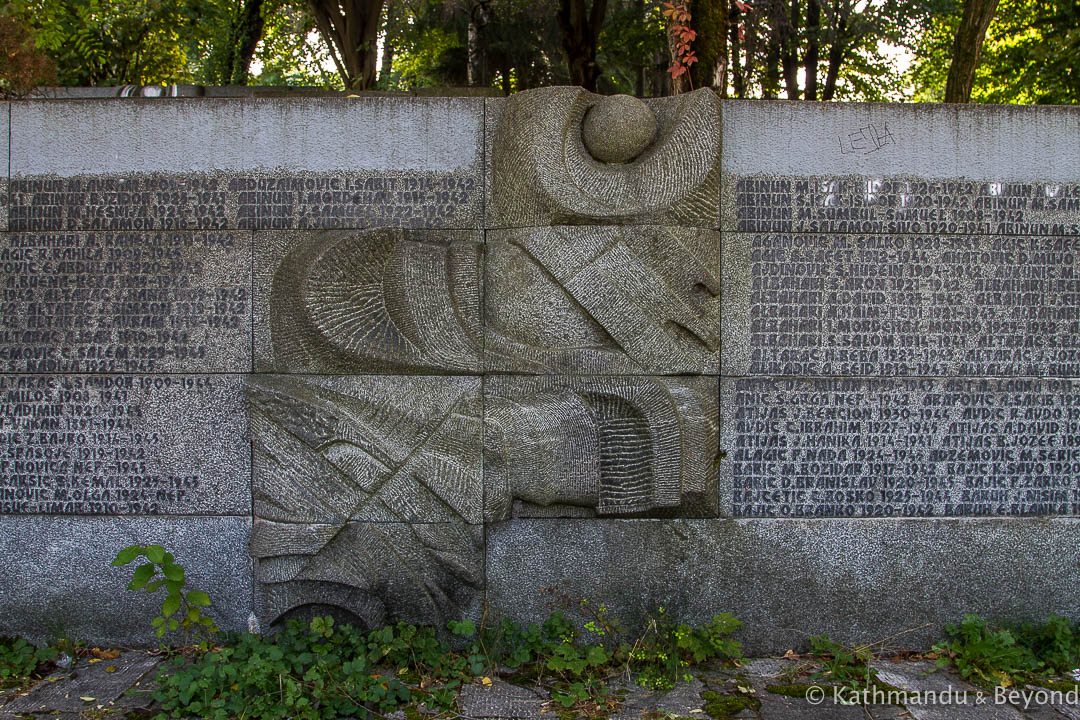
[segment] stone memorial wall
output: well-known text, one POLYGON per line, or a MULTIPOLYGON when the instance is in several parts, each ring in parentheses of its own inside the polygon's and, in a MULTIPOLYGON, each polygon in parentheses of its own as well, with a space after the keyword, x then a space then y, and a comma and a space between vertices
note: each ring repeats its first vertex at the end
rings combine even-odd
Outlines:
POLYGON ((743 619, 751 652, 783 651, 818 633, 863 643, 929 623, 906 638, 917 646, 966 612, 1026 619, 1080 612, 1080 160, 1080 112, 1070 109, 721 101, 707 90, 664 99, 603 98, 575 88, 546 88, 504 98, 129 99, 28 101, 0 105, 0 146, 10 169, 0 180, 0 537, 7 566, 0 578, 0 632, 121 643, 148 642, 152 601, 125 593, 125 575, 107 563, 126 544, 160 542, 174 552, 226 628, 271 630, 284 619, 328 612, 368 626, 399 619, 440 625, 461 617, 545 618, 553 595, 600 600, 627 622, 660 604, 693 623, 725 610, 743 619))

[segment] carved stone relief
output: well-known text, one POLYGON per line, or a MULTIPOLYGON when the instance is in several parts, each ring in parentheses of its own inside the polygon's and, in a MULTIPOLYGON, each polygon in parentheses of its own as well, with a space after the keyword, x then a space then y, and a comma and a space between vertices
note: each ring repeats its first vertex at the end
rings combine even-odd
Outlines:
POLYGON ((515 516, 580 517, 713 517, 717 511, 716 465, 717 409, 717 382, 715 378, 585 377, 549 376, 544 377, 492 376, 485 382, 485 430, 484 434, 485 520, 496 521, 515 516))
POLYGON ((480 316, 482 246, 478 234, 461 231, 380 229, 304 233, 276 267, 269 293, 269 320, 272 351, 271 367, 276 371, 349 373, 355 372, 478 373, 481 369, 482 334, 480 316))
POLYGON ((552 87, 519 93, 506 100, 491 140, 488 227, 516 227, 561 224, 640 224, 649 223, 718 228, 720 185, 720 102, 712 90, 704 89, 670 98, 642 101, 624 96, 604 97, 578 88, 552 87))
POLYGON ((488 232, 485 259, 485 309, 486 370, 496 372, 654 374, 717 373, 719 368, 720 337, 719 232, 677 227, 560 226, 488 232))
POLYGON ((339 605, 334 599, 350 598, 344 607, 368 625, 382 621, 391 607, 396 615, 440 625, 448 618, 464 616, 477 600, 483 576, 481 509, 482 496, 480 388, 479 378, 263 376, 249 376, 248 391, 254 446, 254 524, 252 548, 261 589, 263 621, 270 624, 298 605, 339 605))
POLYGON ((436 624, 477 612, 484 594, 484 524, 531 517, 598 518, 716 517, 720 512, 716 472, 720 338, 720 240, 718 231, 720 131, 718 100, 708 91, 647 103, 623 96, 606 99, 571 87, 521 93, 495 106, 487 232, 389 229, 268 233, 256 246, 256 330, 259 369, 277 374, 252 376, 248 386, 254 448, 254 554, 260 613, 268 624, 312 608, 333 607, 368 625, 394 619, 436 624))

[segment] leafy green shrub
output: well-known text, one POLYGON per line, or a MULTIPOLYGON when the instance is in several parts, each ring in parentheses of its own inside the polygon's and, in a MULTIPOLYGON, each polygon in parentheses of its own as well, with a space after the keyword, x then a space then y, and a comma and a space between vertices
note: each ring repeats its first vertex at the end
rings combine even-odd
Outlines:
POLYGON ((0 637, 0 687, 12 687, 24 685, 30 677, 34 675, 39 666, 56 658, 58 653, 55 649, 47 647, 39 649, 22 638, 14 638, 0 637))
POLYGON ((834 682, 856 690, 873 685, 876 681, 876 671, 868 665, 874 656, 868 647, 849 647, 832 640, 827 634, 809 638, 813 654, 823 661, 822 669, 811 675, 811 680, 834 682))
POLYGON ((998 685, 1009 686, 1023 682, 1046 682, 1053 676, 1068 674, 1080 665, 1080 628, 1065 618, 1052 615, 1044 624, 1030 623, 992 624, 975 615, 968 614, 959 625, 946 625, 948 640, 933 647, 940 656, 936 663, 940 667, 954 665, 962 676, 985 686, 998 685))
POLYGON ((1066 618, 1059 616, 1051 616, 1044 624, 1024 623, 1015 627, 1014 632, 1019 643, 1030 651, 1042 664, 1045 671, 1057 674, 1065 674, 1080 666, 1080 629, 1066 618))
POLYGON ((174 562, 174 556, 159 545, 132 545, 120 551, 112 562, 112 566, 125 566, 142 556, 148 561, 136 567, 128 587, 132 591, 144 590, 152 595, 164 586, 167 595, 162 603, 160 615, 152 620, 151 624, 159 638, 169 631, 181 630, 185 641, 201 639, 204 649, 212 641, 217 631, 216 623, 201 610, 212 605, 209 596, 203 591, 187 588, 184 568, 174 562))
POLYGON ((336 626, 331 618, 317 618, 307 625, 291 620, 282 632, 270 639, 248 634, 228 635, 226 644, 193 661, 178 657, 159 676, 154 698, 161 704, 162 717, 188 717, 192 715, 219 720, 236 717, 316 719, 341 717, 368 717, 373 711, 383 714, 399 706, 419 701, 434 707, 448 708, 465 669, 464 662, 436 638, 433 629, 400 624, 365 633, 348 625, 336 626), (443 683, 438 689, 426 690, 427 685, 437 680, 443 683))
POLYGON ((700 663, 712 660, 737 660, 741 658, 741 644, 729 636, 742 625, 732 614, 725 613, 714 615, 710 623, 700 628, 693 628, 685 624, 672 624, 661 606, 657 615, 648 619, 645 634, 626 652, 628 667, 638 673, 638 684, 656 690, 672 689, 677 682, 691 680, 689 669, 691 663, 700 663))
POLYGON ((246 718, 295 718, 302 720, 383 714, 403 706, 422 704, 435 710, 451 708, 461 684, 503 670, 548 688, 554 701, 563 707, 595 708, 611 702, 605 680, 625 668, 639 672, 641 684, 662 689, 687 676, 689 662, 739 657, 739 645, 728 636, 740 625, 731 615, 716 615, 711 623, 700 629, 653 620, 647 633, 632 646, 623 644, 613 649, 584 639, 567 618, 556 611, 544 623, 524 626, 509 620, 478 628, 470 619, 447 624, 459 643, 454 647, 440 639, 432 628, 401 623, 366 632, 347 625, 336 626, 332 618, 316 618, 307 625, 293 620, 275 637, 226 634, 223 645, 196 659, 177 658, 161 672, 155 696, 165 717, 246 718))
POLYGON ((959 625, 951 624, 946 625, 946 633, 949 640, 932 648, 940 655, 936 665, 942 668, 952 663, 964 678, 985 686, 1000 685, 1007 686, 1015 684, 1019 679, 1030 677, 1043 669, 1043 665, 1029 647, 1020 644, 1012 631, 991 625, 977 615, 967 614, 959 625))

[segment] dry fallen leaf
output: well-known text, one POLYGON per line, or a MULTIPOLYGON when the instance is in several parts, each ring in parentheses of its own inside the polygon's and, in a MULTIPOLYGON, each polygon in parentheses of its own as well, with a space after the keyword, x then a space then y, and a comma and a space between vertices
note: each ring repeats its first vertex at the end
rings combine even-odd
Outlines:
POLYGON ((80 699, 85 702, 92 702, 96 701, 96 697, 84 696, 80 696, 80 699))
POLYGON ((490 677, 481 677, 481 683, 485 686, 489 686, 489 687, 493 685, 493 682, 490 677))
POLYGON ((792 650, 790 649, 784 654, 783 658, 791 660, 796 660, 800 659, 800 656, 792 650))
POLYGON ((109 666, 104 670, 108 673, 112 673, 116 672, 117 668, 114 664, 109 666))
POLYGON ((120 655, 120 651, 114 649, 112 650, 105 650, 96 647, 91 649, 91 654, 95 657, 101 659, 117 659, 120 655))

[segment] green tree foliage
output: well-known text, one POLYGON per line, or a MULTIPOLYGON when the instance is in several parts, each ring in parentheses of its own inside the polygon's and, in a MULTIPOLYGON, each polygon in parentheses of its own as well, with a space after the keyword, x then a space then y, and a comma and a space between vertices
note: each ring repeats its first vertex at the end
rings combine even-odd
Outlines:
POLYGON ((730 7, 730 79, 736 97, 785 97, 789 99, 827 100, 885 100, 897 98, 903 94, 904 80, 887 47, 912 47, 931 15, 933 0, 762 0, 745 8, 739 2, 730 7))
POLYGON ((640 0, 610 0, 607 20, 599 38, 597 60, 599 68, 598 91, 605 94, 620 93, 642 96, 662 94, 666 80, 666 68, 670 63, 667 54, 667 38, 660 3, 640 0))
MULTIPOLYGON (((594 82, 597 92, 657 96, 677 91, 670 75, 669 21, 661 15, 661 0, 299 0, 9 0, 1 13, 29 27, 34 46, 56 64, 56 82, 67 85, 152 84, 162 83, 304 85, 332 88, 399 90, 441 86, 490 86, 509 93, 547 85, 594 82), (341 43, 324 27, 330 20, 341 26, 341 43)), ((694 87, 711 86, 724 95, 819 100, 942 100, 964 0, 686 0, 698 62, 690 69, 694 87), (911 48, 917 60, 905 76, 896 67, 896 48, 911 48)), ((971 99, 983 102, 1072 103, 1080 100, 1080 3, 1075 0, 1000 0, 996 16, 988 29, 971 99)))
POLYGON ((248 84, 271 86, 299 86, 322 87, 336 90, 344 88, 341 78, 334 70, 326 46, 318 36, 313 18, 305 5, 296 4, 288 0, 264 0, 262 11, 264 19, 262 38, 255 49, 248 84))
POLYGON ((0 66, 0 98, 19 98, 29 96, 37 87, 51 83, 55 78, 55 64, 37 49, 26 25, 19 19, 0 14, 0 56, 4 61, 0 66))
POLYGON ((245 83, 248 78, 248 63, 262 33, 264 2, 256 0, 67 0, 14 0, 8 7, 11 15, 22 20, 32 29, 36 45, 56 63, 58 82, 63 85, 124 85, 190 83, 213 84, 245 83))
MULTIPOLYGON (((974 102, 1037 104, 1072 104, 1080 101, 1080 4, 1074 0, 1000 0, 996 16, 987 31, 971 97, 974 102)), ((915 100, 931 102, 943 100, 951 46, 961 15, 961 2, 954 0, 942 4, 919 41, 911 74, 915 100)))
POLYGON ((57 63, 57 80, 64 85, 93 85, 171 83, 195 80, 188 65, 188 50, 201 42, 200 35, 210 31, 201 21, 208 16, 198 0, 16 0, 11 5, 12 14, 22 19, 33 29, 36 45, 57 63))

